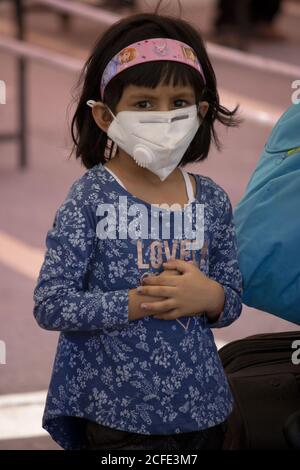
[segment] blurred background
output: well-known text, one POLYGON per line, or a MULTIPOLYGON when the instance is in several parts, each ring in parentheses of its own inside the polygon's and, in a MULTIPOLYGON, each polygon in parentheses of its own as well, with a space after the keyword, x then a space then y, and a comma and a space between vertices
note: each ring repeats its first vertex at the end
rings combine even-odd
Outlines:
MULTIPOLYGON (((0 449, 59 449, 40 425, 58 337, 58 333, 43 330, 37 326, 33 316, 33 292, 45 250, 45 236, 52 224, 55 212, 64 199, 72 183, 86 171, 74 158, 67 160, 71 147, 69 127, 73 108, 72 100, 74 87, 84 61, 99 34, 122 16, 137 12, 154 10, 158 0, 106 0, 74 1, 70 0, 28 1, 0 0, 0 288, 0 449)), ((300 1, 255 0, 181 0, 182 15, 204 34, 209 52, 218 80, 222 104, 232 108, 239 103, 244 121, 240 128, 227 131, 219 130, 224 149, 220 152, 213 148, 207 161, 186 168, 194 172, 210 176, 229 193, 234 207, 240 199, 269 134, 280 115, 291 105, 292 83, 300 77, 300 1)), ((296 330, 296 326, 273 316, 244 306, 241 318, 230 327, 213 331, 219 348, 229 342, 252 334, 296 330)), ((177 0, 164 1, 159 13, 177 16, 179 12, 177 0)))

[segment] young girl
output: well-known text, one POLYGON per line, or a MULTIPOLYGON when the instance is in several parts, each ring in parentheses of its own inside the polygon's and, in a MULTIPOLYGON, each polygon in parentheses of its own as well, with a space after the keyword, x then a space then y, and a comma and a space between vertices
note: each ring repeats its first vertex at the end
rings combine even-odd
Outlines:
POLYGON ((43 419, 43 426, 64 449, 216 449, 222 447, 227 418, 233 408, 233 399, 218 354, 211 329, 227 326, 239 317, 241 310, 242 280, 237 261, 236 241, 230 201, 226 192, 210 178, 186 172, 181 168, 186 164, 207 158, 212 138, 219 144, 214 127, 216 119, 227 126, 236 125, 235 114, 220 105, 214 72, 199 34, 185 21, 156 14, 139 14, 117 22, 100 38, 86 63, 80 80, 84 81, 80 98, 72 123, 72 132, 77 156, 88 170, 71 187, 65 200, 56 213, 53 226, 47 233, 45 258, 34 293, 34 315, 41 328, 61 331, 43 419))

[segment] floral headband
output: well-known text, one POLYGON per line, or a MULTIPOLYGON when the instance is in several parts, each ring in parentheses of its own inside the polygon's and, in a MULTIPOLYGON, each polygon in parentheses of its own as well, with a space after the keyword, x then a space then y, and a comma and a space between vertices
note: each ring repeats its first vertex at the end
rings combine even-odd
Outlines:
POLYGON ((176 61, 190 66, 197 70, 203 78, 205 84, 206 82, 205 77, 201 66, 194 50, 187 44, 177 40, 166 38, 155 38, 134 43, 128 46, 115 55, 106 66, 102 76, 100 87, 101 99, 103 99, 106 86, 113 77, 127 69, 138 64, 154 61, 176 61))

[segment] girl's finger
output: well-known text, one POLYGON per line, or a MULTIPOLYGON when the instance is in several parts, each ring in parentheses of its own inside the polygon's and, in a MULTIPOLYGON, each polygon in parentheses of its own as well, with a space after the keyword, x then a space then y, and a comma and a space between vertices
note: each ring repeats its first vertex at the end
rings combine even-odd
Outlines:
MULTIPOLYGON (((169 276, 167 272, 163 275, 154 276, 148 277, 143 280, 143 286, 151 285, 162 286, 176 286, 178 282, 178 277, 176 274, 175 276, 173 272, 169 276)), ((179 272, 178 275, 180 274, 179 272)))
POLYGON ((139 294, 156 297, 173 297, 174 295, 174 287, 170 286, 161 286, 163 285, 156 286, 142 285, 144 286, 139 286, 137 287, 137 291, 139 294))
POLYGON ((174 309, 174 301, 170 299, 167 299, 162 301, 156 302, 152 302, 142 303, 140 307, 146 311, 147 311, 155 313, 165 313, 169 311, 174 309))
POLYGON ((172 285, 166 280, 165 284, 159 283, 161 284, 143 284, 142 286, 138 286, 136 291, 140 294, 147 295, 153 295, 156 297, 169 297, 174 296, 175 292, 176 285, 172 285))
POLYGON ((173 260, 169 260, 168 262, 164 263, 163 264, 164 269, 176 269, 182 273, 190 272, 193 267, 194 266, 190 263, 186 261, 180 259, 177 259, 173 260))

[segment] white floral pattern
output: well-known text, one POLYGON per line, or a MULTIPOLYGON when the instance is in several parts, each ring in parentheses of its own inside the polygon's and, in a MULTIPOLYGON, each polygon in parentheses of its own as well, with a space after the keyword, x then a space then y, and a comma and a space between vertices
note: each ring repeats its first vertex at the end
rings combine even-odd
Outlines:
MULTIPOLYGON (((223 422, 232 410, 233 400, 214 340, 211 328, 225 327, 238 318, 241 312, 242 279, 237 260, 237 250, 231 203, 225 191, 208 177, 196 175, 197 192, 195 201, 205 205, 205 237, 208 247, 200 269, 223 286, 225 293, 225 308, 216 324, 209 324, 205 316, 193 316, 187 331, 174 320, 161 320, 148 317, 133 321, 128 321, 128 290, 138 286, 143 271, 137 267, 136 240, 109 239, 101 240, 96 236, 97 206, 102 203, 118 203, 119 194, 127 195, 129 204, 142 201, 128 193, 102 165, 98 164, 89 170, 72 185, 65 200, 56 212, 52 228, 47 232, 45 257, 34 292, 34 315, 41 328, 61 331, 43 418, 43 426, 63 449, 81 449, 84 444, 82 421, 74 418, 85 418, 116 429, 145 434, 168 434, 200 430, 223 422)), ((142 241, 146 244, 145 256, 149 256, 150 239, 142 241)), ((200 266, 201 249, 195 253, 200 266)), ((181 317, 185 324, 188 317, 181 317)))

